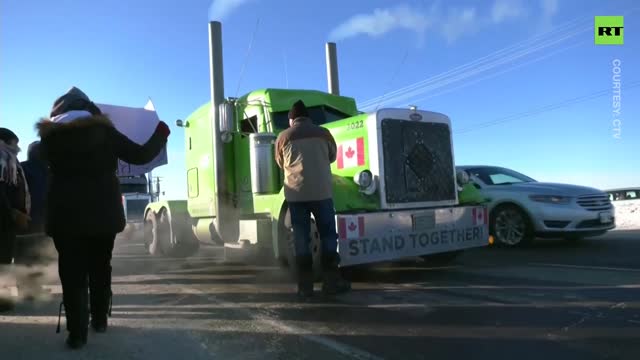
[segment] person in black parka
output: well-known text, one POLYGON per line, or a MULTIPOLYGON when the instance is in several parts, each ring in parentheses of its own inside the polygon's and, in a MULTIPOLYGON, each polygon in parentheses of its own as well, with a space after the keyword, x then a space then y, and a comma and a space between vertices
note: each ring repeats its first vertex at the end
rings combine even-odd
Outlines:
POLYGON ((47 165, 40 156, 40 141, 35 141, 29 145, 27 153, 27 160, 21 163, 30 194, 30 211, 28 215, 31 219, 28 228, 18 234, 15 246, 14 264, 23 267, 23 271, 16 272, 18 291, 24 299, 32 299, 44 290, 42 284, 45 273, 42 269, 56 260, 55 253, 51 239, 44 234, 44 217, 48 171, 47 165))
POLYGON ((40 141, 34 141, 29 146, 27 152, 27 160, 20 163, 29 187, 31 203, 30 211, 29 215, 31 219, 27 233, 42 233, 44 230, 44 217, 45 203, 47 184, 47 175, 48 169, 46 164, 40 155, 40 141))
MULTIPOLYGON (((20 151, 18 136, 8 128, 0 128, 0 275, 9 275, 15 252, 16 234, 26 229, 29 222, 28 216, 30 205, 29 190, 17 156, 20 151)), ((0 312, 12 310, 14 306, 14 300, 7 285, 2 281, 0 285, 0 312)))
POLYGON ((49 186, 46 205, 45 231, 53 240, 58 254, 59 274, 62 285, 64 305, 68 332, 67 345, 73 348, 81 347, 87 343, 88 317, 88 299, 90 295, 91 326, 98 332, 106 332, 111 292, 111 259, 116 234, 124 230, 125 220, 119 181, 116 175, 118 158, 132 164, 147 164, 165 147, 170 130, 164 122, 159 123, 150 139, 143 145, 138 145, 117 130, 106 115, 81 91, 75 87, 55 101, 50 118, 41 120, 36 126, 41 140, 41 155, 49 167, 49 186))

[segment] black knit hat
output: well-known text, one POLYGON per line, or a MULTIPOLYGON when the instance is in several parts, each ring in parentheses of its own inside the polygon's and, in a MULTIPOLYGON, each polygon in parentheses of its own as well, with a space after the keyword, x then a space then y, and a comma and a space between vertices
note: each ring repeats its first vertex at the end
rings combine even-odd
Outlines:
POLYGON ((299 117, 308 117, 309 115, 306 107, 302 100, 298 100, 298 101, 294 103, 291 109, 288 114, 289 119, 295 119, 299 117))
POLYGON ((6 143, 10 142, 12 140, 19 140, 19 139, 16 134, 12 131, 6 128, 0 128, 0 140, 4 141, 6 143))
POLYGON ((56 116, 72 110, 85 110, 90 112, 95 115, 96 115, 101 113, 99 109, 89 98, 85 93, 76 87, 72 87, 68 92, 56 99, 51 110, 50 117, 54 117, 56 116))

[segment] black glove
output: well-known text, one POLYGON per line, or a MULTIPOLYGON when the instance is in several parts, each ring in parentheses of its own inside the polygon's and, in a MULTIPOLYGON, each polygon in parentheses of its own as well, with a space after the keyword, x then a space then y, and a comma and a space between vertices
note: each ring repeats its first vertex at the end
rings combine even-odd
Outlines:
POLYGON ((168 138, 171 132, 168 126, 165 122, 161 121, 157 124, 156 131, 160 132, 160 133, 165 139, 168 138))

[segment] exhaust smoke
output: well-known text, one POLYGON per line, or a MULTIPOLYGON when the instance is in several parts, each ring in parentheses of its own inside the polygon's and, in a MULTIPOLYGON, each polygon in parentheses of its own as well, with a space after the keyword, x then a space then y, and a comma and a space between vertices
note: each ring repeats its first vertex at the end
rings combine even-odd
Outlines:
MULTIPOLYGON (((0 303, 19 303, 24 301, 45 302, 51 300, 51 295, 45 286, 53 283, 57 283, 58 279, 57 262, 57 253, 51 239, 48 238, 42 241, 36 246, 30 248, 24 253, 19 254, 12 265, 4 265, 0 266, 0 303), (17 288, 17 298, 15 293, 17 288)), ((24 237, 18 237, 17 242, 31 240, 24 237)), ((18 247, 25 244, 17 243, 18 247)))
POLYGON ((248 2, 253 0, 213 0, 209 8, 209 21, 219 21, 221 20, 239 7, 248 2))

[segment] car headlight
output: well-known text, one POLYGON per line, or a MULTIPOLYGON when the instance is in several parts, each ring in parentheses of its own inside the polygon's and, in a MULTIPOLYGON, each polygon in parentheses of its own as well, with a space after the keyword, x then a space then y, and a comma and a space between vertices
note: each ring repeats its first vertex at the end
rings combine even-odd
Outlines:
POLYGON ((530 195, 529 198, 534 201, 546 203, 557 204, 567 204, 571 201, 571 197, 554 195, 530 195))
POLYGON ((370 195, 374 193, 376 189, 376 185, 373 174, 368 170, 362 170, 354 175, 354 182, 360 187, 360 191, 366 194, 370 195))

